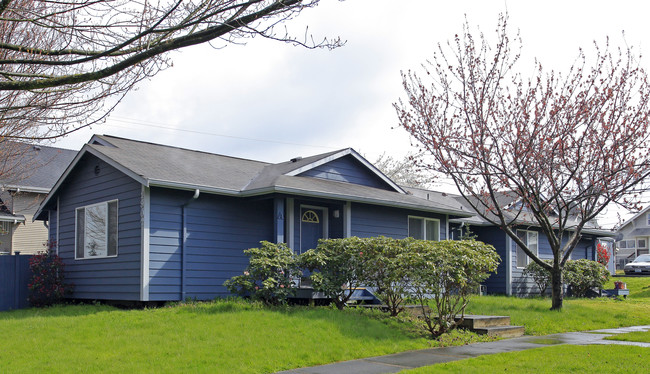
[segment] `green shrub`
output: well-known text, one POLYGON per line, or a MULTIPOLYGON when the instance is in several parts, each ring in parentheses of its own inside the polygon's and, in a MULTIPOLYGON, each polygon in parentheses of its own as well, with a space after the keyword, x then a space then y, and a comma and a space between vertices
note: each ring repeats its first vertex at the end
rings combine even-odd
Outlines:
POLYGON ((585 297, 591 288, 602 288, 603 286, 609 279, 610 274, 606 267, 596 261, 585 259, 575 260, 567 261, 564 267, 564 280, 571 288, 572 295, 576 297, 585 297))
POLYGON ((408 295, 410 274, 401 261, 401 256, 406 249, 404 245, 404 241, 381 236, 372 238, 363 239, 366 243, 366 247, 367 259, 366 268, 364 272, 365 280, 367 286, 375 287, 375 294, 387 306, 391 316, 396 316, 404 310, 402 305, 404 300, 408 295))
POLYGON ((311 277, 313 289, 323 293, 332 300, 338 309, 343 309, 356 289, 365 284, 366 276, 365 272, 368 267, 369 258, 367 241, 357 237, 351 237, 342 239, 320 239, 316 248, 304 252, 300 257, 301 264, 312 272, 311 277))
POLYGON ((32 277, 28 287, 29 293, 28 300, 32 306, 41 307, 53 305, 62 302, 66 296, 72 293, 74 285, 65 282, 64 271, 65 266, 61 259, 53 250, 53 244, 49 244, 47 250, 31 257, 29 261, 29 266, 32 273, 32 277))
POLYGON ((293 281, 302 276, 297 257, 292 250, 283 243, 278 244, 262 241, 260 248, 245 249, 244 253, 250 256, 249 265, 242 275, 236 276, 228 280, 224 284, 231 293, 250 297, 254 300, 258 300, 270 305, 285 304, 288 297, 295 295, 296 289, 293 281))
POLYGON ((449 240, 436 242, 419 240, 408 238, 403 240, 406 250, 400 254, 400 261, 410 274, 410 292, 420 305, 427 330, 434 338, 454 329, 462 321, 462 317, 470 296, 489 275, 489 273, 496 271, 500 259, 493 246, 474 240, 453 241, 449 240), (455 321, 457 315, 461 316, 461 321, 455 321))
MULTIPOLYGON (((544 295, 550 283, 551 279, 551 273, 545 269, 536 262, 535 261, 531 261, 524 270, 524 275, 529 276, 534 279, 535 284, 539 287, 540 295, 544 295)), ((545 263, 552 264, 552 260, 543 260, 545 263)))

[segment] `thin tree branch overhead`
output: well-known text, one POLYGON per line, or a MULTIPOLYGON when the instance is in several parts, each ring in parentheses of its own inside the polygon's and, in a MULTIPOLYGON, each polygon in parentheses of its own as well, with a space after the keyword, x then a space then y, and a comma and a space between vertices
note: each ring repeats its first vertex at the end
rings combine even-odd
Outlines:
POLYGON ((342 45, 339 39, 315 42, 311 39, 299 39, 275 28, 297 16, 305 9, 316 6, 320 0, 87 0, 65 1, 37 0, 5 0, 0 3, 0 120, 2 124, 2 134, 5 138, 42 139, 60 136, 103 119, 135 84, 171 65, 166 52, 207 42, 215 42, 240 44, 248 38, 259 36, 309 48, 334 48, 342 45))

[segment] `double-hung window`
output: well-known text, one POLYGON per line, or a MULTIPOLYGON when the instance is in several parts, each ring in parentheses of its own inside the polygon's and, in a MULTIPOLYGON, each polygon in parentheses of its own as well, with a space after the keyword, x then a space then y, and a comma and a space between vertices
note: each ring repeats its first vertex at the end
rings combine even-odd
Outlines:
MULTIPOLYGON (((535 231, 517 230, 517 235, 526 245, 530 251, 537 255, 538 255, 538 233, 535 231)), ((517 268, 525 268, 528 264, 530 260, 528 256, 518 244, 517 247, 516 257, 517 264, 517 268)))
POLYGON ((81 207, 76 209, 76 226, 75 259, 81 259, 112 257, 117 256, 118 238, 118 201, 114 200, 81 207))
POLYGON ((440 240, 440 220, 436 219, 427 218, 419 217, 408 217, 408 236, 412 237, 416 239, 432 240, 436 241, 440 240))

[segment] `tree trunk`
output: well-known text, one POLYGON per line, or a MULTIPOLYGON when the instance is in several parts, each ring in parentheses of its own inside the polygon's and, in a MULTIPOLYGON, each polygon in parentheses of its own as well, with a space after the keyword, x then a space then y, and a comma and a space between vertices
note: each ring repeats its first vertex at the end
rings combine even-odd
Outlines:
POLYGON ((551 271, 551 277, 552 299, 552 305, 551 310, 561 310, 563 302, 563 289, 562 287, 563 283, 562 270, 558 265, 554 265, 551 271))

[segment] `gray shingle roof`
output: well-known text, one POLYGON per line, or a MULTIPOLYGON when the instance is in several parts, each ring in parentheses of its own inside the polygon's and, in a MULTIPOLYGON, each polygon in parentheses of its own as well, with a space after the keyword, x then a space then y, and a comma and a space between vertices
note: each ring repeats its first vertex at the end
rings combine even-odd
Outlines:
MULTIPOLYGON (((242 196, 250 196, 273 193, 282 193, 338 199, 452 214, 459 216, 470 216, 468 212, 453 199, 440 196, 433 200, 427 200, 409 194, 343 182, 313 178, 287 175, 330 157, 334 157, 338 154, 347 154, 345 149, 276 164, 238 158, 121 138, 95 135, 84 147, 81 152, 89 152, 103 159, 140 182, 148 186, 162 186, 171 188, 200 189, 204 192, 242 196)), ((40 207, 47 205, 47 199, 40 207)))
MULTIPOLYGON (((35 146, 27 144, 16 143, 12 143, 11 146, 16 147, 13 153, 17 154, 15 161, 15 166, 0 182, 5 188, 20 188, 24 190, 34 190, 46 192, 53 187, 60 176, 66 169, 77 153, 77 151, 47 146, 35 146)), ((9 146, 4 143, 0 143, 0 146, 9 146)))
MULTIPOLYGON (((532 214, 524 212, 518 213, 516 209, 508 211, 507 206, 516 202, 517 198, 508 194, 502 193, 496 196, 501 207, 504 207, 504 215, 517 224, 521 225, 540 226, 532 214)), ((609 230, 599 228, 595 222, 588 222, 583 229, 583 233, 606 236, 613 236, 616 234, 609 230)), ((482 217, 476 215, 470 218, 462 218, 459 220, 471 224, 483 226, 490 226, 494 224, 482 217)), ((464 197, 457 195, 455 197, 457 201, 461 203, 470 211, 474 211, 464 197)), ((498 222, 498 218, 492 212, 487 214, 498 222)))

